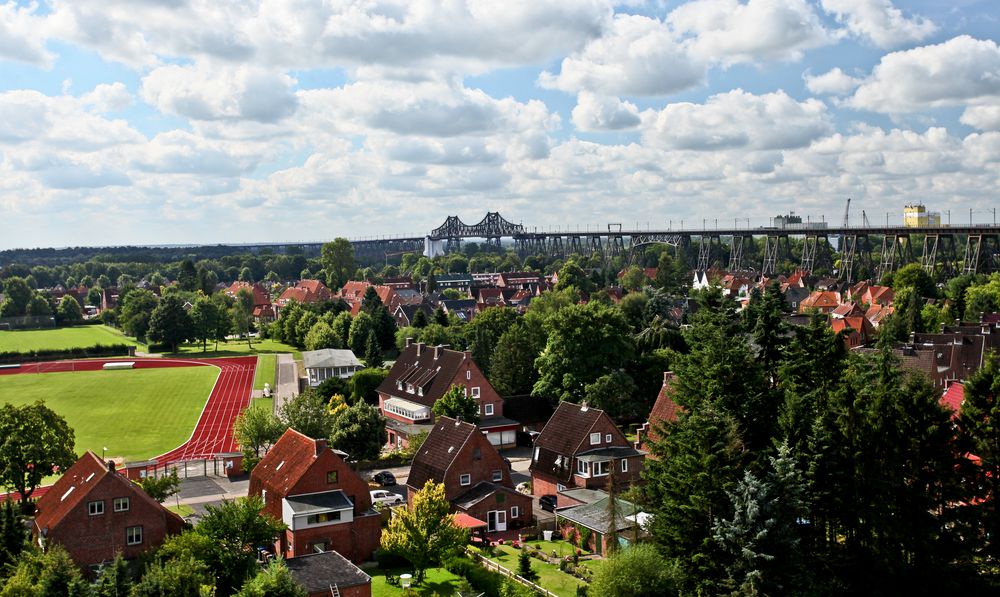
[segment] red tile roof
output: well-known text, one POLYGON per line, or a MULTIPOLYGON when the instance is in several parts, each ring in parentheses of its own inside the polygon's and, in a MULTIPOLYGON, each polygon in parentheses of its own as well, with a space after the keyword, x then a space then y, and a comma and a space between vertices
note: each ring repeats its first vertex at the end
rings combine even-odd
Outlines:
POLYGON ((237 281, 230 285, 225 291, 227 295, 235 297, 241 289, 246 288, 250 289, 253 295, 254 302, 254 306, 271 305, 270 294, 258 283, 251 284, 247 282, 243 282, 237 281))
POLYGON ((955 418, 959 416, 961 407, 964 401, 964 387, 962 383, 956 382, 950 385, 941 398, 941 404, 949 409, 953 413, 952 417, 955 418))
POLYGON ((164 508, 135 484, 117 473, 110 471, 107 464, 93 452, 89 450, 75 462, 37 502, 36 509, 35 524, 38 530, 55 528, 72 510, 85 502, 91 489, 107 477, 112 476, 130 496, 156 505, 166 515, 168 527, 180 528, 184 522, 175 514, 164 508))
POLYGON ((827 309, 831 310, 836 308, 840 304, 840 299, 837 292, 829 291, 815 291, 800 303, 800 311, 805 312, 811 309, 827 309))
MULTIPOLYGON (((285 496, 306 473, 321 451, 326 449, 326 440, 315 440, 293 429, 289 428, 254 468, 251 480, 251 486, 259 484, 264 488, 285 496)), ((250 494, 255 494, 254 487, 250 487, 250 494)))
POLYGON ((648 419, 651 424, 651 436, 653 436, 657 425, 661 423, 672 423, 676 421, 680 413, 683 409, 672 399, 673 392, 672 383, 674 376, 673 372, 665 372, 662 386, 650 414, 648 419))

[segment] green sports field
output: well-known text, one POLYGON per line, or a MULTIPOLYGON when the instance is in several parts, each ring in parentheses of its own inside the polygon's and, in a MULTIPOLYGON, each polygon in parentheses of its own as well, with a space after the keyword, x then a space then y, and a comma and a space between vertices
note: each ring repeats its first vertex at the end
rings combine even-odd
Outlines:
POLYGON ((219 372, 215 367, 198 366, 190 367, 60 373, 0 375, 0 403, 26 404, 42 399, 52 409, 63 416, 75 431, 76 451, 82 453, 89 448, 99 454, 106 447, 108 457, 123 457, 129 461, 144 460, 171 450, 188 439, 210 394, 219 372))
POLYGON ((135 340, 127 337, 112 328, 101 325, 90 325, 85 326, 36 330, 0 331, 0 352, 6 352, 11 351, 24 352, 32 350, 51 350, 89 347, 98 344, 109 345, 116 344, 139 345, 135 340))
POLYGON ((258 390, 263 390, 265 383, 270 385, 274 389, 276 380, 276 355, 272 354, 262 354, 258 356, 258 363, 255 373, 255 377, 253 389, 258 390))

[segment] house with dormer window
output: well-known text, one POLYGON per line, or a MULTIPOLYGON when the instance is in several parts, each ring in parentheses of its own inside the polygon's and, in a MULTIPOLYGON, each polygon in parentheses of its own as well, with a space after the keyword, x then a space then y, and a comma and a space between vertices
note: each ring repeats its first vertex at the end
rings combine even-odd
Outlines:
POLYGON ((325 439, 313 439, 289 428, 251 472, 249 495, 262 497, 264 504, 263 512, 283 522, 288 527, 276 543, 276 552, 286 558, 334 550, 353 562, 363 562, 371 559, 380 542, 381 534, 380 516, 372 507, 368 485, 345 461, 347 454, 329 448, 325 439))
POLYGON ((515 492, 510 468, 482 430, 470 423, 446 417, 439 417, 413 460, 407 480, 408 498, 411 504, 414 495, 430 480, 445 485, 445 495, 456 512, 462 512, 485 524, 488 532, 500 532, 530 525, 532 518, 532 497, 515 492))
POLYGON ((160 546, 169 535, 180 533, 185 525, 183 520, 154 500, 137 485, 118 472, 112 462, 105 462, 92 451, 88 451, 58 479, 54 485, 38 500, 32 531, 36 544, 44 549, 51 543, 61 544, 80 568, 93 568, 110 561, 120 552, 125 559, 136 558, 160 546))
POLYGON ((640 479, 645 453, 635 448, 604 411, 567 402, 561 402, 535 441, 529 470, 532 478, 532 490, 535 495, 556 494, 571 488, 602 489, 608 486, 609 475, 614 475, 619 488, 624 489, 640 479))
POLYGON ((377 389, 380 410, 387 420, 388 446, 398 449, 408 446, 409 438, 421 432, 430 432, 434 419, 432 407, 452 386, 462 387, 467 394, 474 398, 479 408, 480 419, 479 428, 484 431, 489 442, 498 447, 514 446, 518 423, 503 416, 503 400, 494 389, 473 359, 469 351, 454 351, 443 345, 430 346, 407 339, 407 344, 385 379, 377 389))

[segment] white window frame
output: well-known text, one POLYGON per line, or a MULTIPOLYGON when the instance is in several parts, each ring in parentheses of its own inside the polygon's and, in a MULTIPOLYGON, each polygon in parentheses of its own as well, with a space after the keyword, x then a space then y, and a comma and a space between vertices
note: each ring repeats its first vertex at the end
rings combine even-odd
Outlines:
POLYGON ((105 511, 104 504, 104 500, 97 500, 88 502, 88 515, 93 516, 103 515, 105 511))
POLYGON ((494 413, 494 405, 491 403, 489 403, 484 406, 484 412, 485 416, 492 416, 494 413))
POLYGON ((590 445, 600 445, 601 441, 601 435, 599 432, 590 433, 590 445))
POLYGON ((558 482, 556 486, 557 492, 565 491, 568 488, 563 484, 558 482))
POLYGON ((605 436, 605 443, 611 443, 612 441, 612 435, 611 433, 607 433, 605 436))
POLYGON ((629 471, 628 464, 628 460, 626 459, 622 459, 621 462, 621 472, 625 473, 629 471))
POLYGON ((130 497, 119 497, 113 499, 113 508, 114 512, 124 512, 130 510, 130 497))
POLYGON ((460 485, 463 486, 467 486, 471 485, 471 474, 465 473, 467 474, 464 474, 460 475, 460 485))
POLYGON ((512 506, 510 511, 511 517, 512 518, 518 518, 519 516, 519 507, 517 506, 512 506))
POLYGON ((126 545, 139 545, 143 543, 143 527, 139 525, 137 526, 133 526, 127 527, 125 531, 126 535, 126 545))
POLYGON ((467 370, 466 373, 466 380, 471 380, 471 370, 467 370))
POLYGON ((502 470, 497 469, 499 470, 493 470, 492 473, 492 481, 495 482, 501 482, 503 479, 503 474, 502 470))
POLYGON ((609 471, 611 467, 611 461, 596 461, 592 463, 591 469, 591 473, 593 477, 607 476, 609 471))
POLYGON ((479 398, 481 393, 480 391, 480 387, 476 386, 478 387, 472 387, 471 390, 471 394, 473 398, 479 398))
POLYGON ((590 476, 590 467, 588 462, 583 460, 577 460, 577 474, 581 476, 588 477, 590 476))

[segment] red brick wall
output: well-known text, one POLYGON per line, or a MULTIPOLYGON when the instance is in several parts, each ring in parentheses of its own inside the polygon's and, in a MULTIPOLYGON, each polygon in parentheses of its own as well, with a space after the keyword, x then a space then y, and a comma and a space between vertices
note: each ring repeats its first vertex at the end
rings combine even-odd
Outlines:
POLYGON ((381 516, 373 514, 356 518, 350 523, 328 525, 295 531, 286 530, 282 539, 285 557, 290 558, 314 553, 313 544, 326 542, 328 550, 334 550, 355 563, 359 563, 371 560, 380 543, 381 533, 381 516))
MULTIPOLYGON (((340 595, 343 597, 371 597, 371 583, 368 584, 345 588, 339 588, 340 595)), ((330 593, 329 589, 317 592, 311 593, 310 592, 309 597, 329 597, 330 593)))
POLYGON ((557 486, 558 481, 546 475, 544 477, 538 473, 532 473, 532 492, 534 496, 549 495, 557 495, 557 486))
POLYGON ((492 472, 496 470, 501 471, 502 479, 496 483, 513 489, 513 484, 508 467, 500 455, 482 433, 475 432, 460 450, 447 472, 443 481, 445 487, 446 499, 452 500, 464 493, 482 481, 493 482, 492 472), (460 484, 462 474, 469 474, 471 478, 470 484, 464 487, 460 484), (480 459, 475 459, 475 451, 478 447, 480 454, 480 459))
POLYGON ((88 492, 87 498, 64 518, 57 527, 49 529, 47 540, 63 545, 76 563, 82 567, 93 565, 113 559, 119 550, 126 559, 134 558, 161 545, 168 534, 167 513, 159 504, 152 503, 141 497, 141 490, 122 476, 116 474, 106 476, 88 492), (142 544, 126 546, 126 527, 143 526, 142 544), (114 513, 113 500, 118 497, 130 497, 129 511, 114 513), (104 514, 92 516, 88 514, 88 502, 104 500, 104 514))
POLYGON ((503 400, 489 382, 478 366, 471 357, 471 353, 466 352, 464 362, 449 385, 467 386, 470 396, 474 387, 480 387, 480 396, 477 402, 480 407, 480 415, 485 417, 485 404, 493 404, 494 408, 493 416, 503 416, 503 400))
POLYGON ((343 490, 346 495, 351 498, 355 505, 354 512, 356 516, 371 509, 372 505, 370 497, 368 484, 339 457, 330 450, 324 450, 314 461, 309 469, 291 489, 287 495, 295 495, 320 492, 335 489, 343 490), (337 483, 327 483, 327 473, 331 471, 337 471, 337 483))
POLYGON ((533 501, 531 497, 522 494, 512 495, 505 492, 499 492, 493 496, 488 497, 469 509, 466 513, 485 522, 488 520, 488 511, 505 510, 507 519, 507 529, 522 528, 532 525, 532 507, 533 501), (511 517, 511 509, 514 505, 519 508, 517 519, 511 517), (520 525, 513 525, 516 520, 520 525), (498 498, 504 500, 499 502, 498 498))

